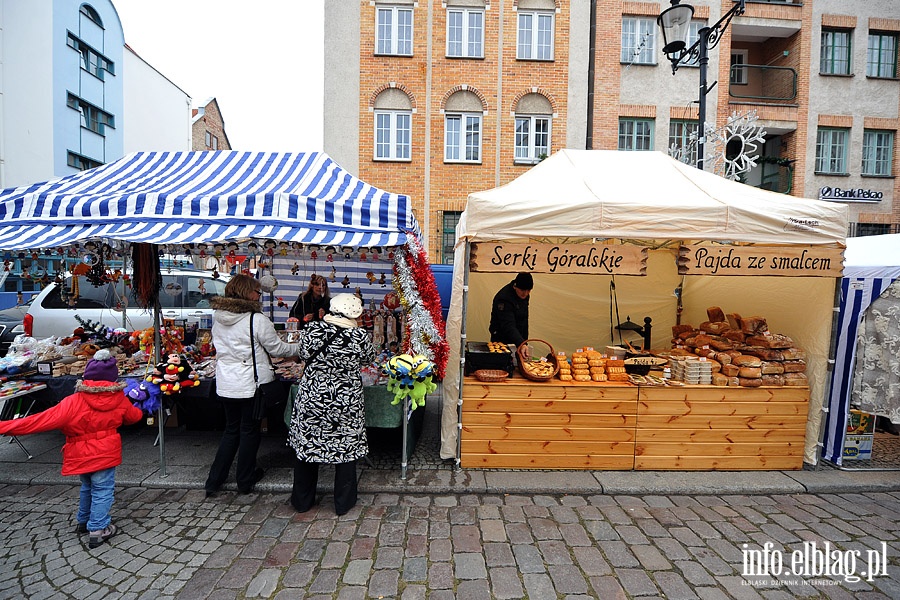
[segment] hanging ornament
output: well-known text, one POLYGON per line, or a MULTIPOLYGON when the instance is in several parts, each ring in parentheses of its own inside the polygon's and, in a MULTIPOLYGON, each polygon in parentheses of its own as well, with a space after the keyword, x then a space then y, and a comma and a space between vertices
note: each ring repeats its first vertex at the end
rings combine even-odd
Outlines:
POLYGON ((294 262, 292 267, 291 268, 291 273, 293 276, 297 276, 299 274, 300 268, 299 264, 296 262, 294 262))
POLYGON ((289 244, 286 242, 282 241, 279 245, 279 254, 282 256, 287 256, 289 248, 289 244))
POLYGON ((267 275, 262 276, 259 280, 261 290, 266 293, 271 293, 275 291, 278 287, 278 282, 276 278, 272 275, 267 274, 267 275))
POLYGON ((163 292, 167 295, 171 297, 176 297, 181 295, 183 290, 181 284, 176 282, 170 282, 163 286, 163 292))
POLYGON ((349 288, 351 282, 349 276, 345 275, 341 282, 343 288, 349 288))
POLYGON ((331 273, 329 276, 329 280, 333 283, 336 279, 336 269, 333 265, 331 269, 331 273))
POLYGON ((360 251, 359 255, 359 259, 362 261, 366 261, 367 259, 367 254, 364 248, 361 248, 360 251))
POLYGON ((349 261, 352 257, 352 247, 345 246, 341 248, 341 250, 344 254, 344 258, 349 261))
POLYGON ((367 271, 365 275, 366 279, 368 280, 370 284, 374 284, 376 280, 376 278, 373 272, 371 271, 367 271))
POLYGON ((379 282, 381 286, 382 287, 386 287, 386 274, 382 272, 380 275, 379 282))
POLYGON ((712 154, 713 169, 715 173, 727 179, 734 181, 743 179, 743 175, 755 167, 759 152, 759 145, 764 144, 766 133, 764 129, 757 125, 758 117, 754 109, 744 115, 734 112, 728 119, 726 124, 720 131, 711 127, 707 127, 707 138, 713 149, 712 154))

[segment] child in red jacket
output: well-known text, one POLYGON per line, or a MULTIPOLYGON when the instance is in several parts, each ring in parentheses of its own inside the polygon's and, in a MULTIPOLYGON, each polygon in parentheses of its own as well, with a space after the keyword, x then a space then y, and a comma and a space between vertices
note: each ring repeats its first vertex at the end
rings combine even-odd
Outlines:
POLYGON ((123 393, 124 383, 117 383, 118 373, 116 359, 105 349, 97 352, 86 366, 83 379, 76 382, 75 393, 65 398, 57 405, 37 414, 23 418, 0 422, 0 434, 19 435, 43 432, 58 429, 66 435, 66 441, 62 450, 63 456, 62 475, 79 475, 81 481, 80 502, 77 514, 77 534, 89 533, 88 547, 97 548, 118 532, 117 527, 111 523, 110 512, 114 497, 115 469, 122 461, 122 441, 117 429, 124 424, 133 424, 141 419, 142 411, 131 404, 123 393))

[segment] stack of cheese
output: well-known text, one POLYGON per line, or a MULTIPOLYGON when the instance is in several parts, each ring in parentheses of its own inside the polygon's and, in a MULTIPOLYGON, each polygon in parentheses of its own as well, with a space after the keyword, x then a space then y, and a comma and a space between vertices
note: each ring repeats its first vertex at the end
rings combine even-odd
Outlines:
POLYGON ((602 382, 607 381, 606 369, 607 359, 600 353, 590 348, 581 348, 572 354, 572 377, 574 381, 587 382, 591 381, 596 382, 602 382))
POLYGON ((625 366, 624 359, 608 359, 606 362, 606 368, 608 380, 612 382, 624 382, 629 381, 628 375, 625 370, 625 366))
POLYGON ((559 368, 557 376, 561 381, 572 381, 573 377, 571 365, 568 360, 564 352, 557 352, 557 361, 559 368))
POLYGON ((712 364, 712 385, 753 387, 766 386, 807 386, 806 367, 806 352, 796 347, 790 336, 770 332, 765 318, 758 316, 744 318, 735 313, 725 314, 720 307, 711 307, 706 310, 709 321, 702 323, 697 330, 689 325, 677 325, 673 327, 673 344, 677 349, 682 348, 693 354, 707 358, 712 364))

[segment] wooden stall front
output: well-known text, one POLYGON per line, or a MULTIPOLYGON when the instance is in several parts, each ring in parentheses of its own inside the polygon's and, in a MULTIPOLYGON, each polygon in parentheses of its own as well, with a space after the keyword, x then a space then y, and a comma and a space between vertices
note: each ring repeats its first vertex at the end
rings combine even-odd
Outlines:
POLYGON ((517 377, 498 383, 484 383, 472 377, 464 377, 460 466, 470 468, 580 469, 597 470, 797 470, 802 469, 809 396, 808 387, 767 387, 749 388, 704 386, 648 387, 618 383, 536 382, 517 377))

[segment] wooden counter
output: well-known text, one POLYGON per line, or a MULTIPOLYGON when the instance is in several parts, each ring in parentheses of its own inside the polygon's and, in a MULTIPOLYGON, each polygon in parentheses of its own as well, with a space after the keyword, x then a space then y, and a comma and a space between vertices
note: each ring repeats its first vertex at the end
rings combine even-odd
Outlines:
POLYGON ((809 387, 761 387, 757 388, 698 386, 679 387, 640 387, 639 394, 635 454, 635 470, 802 470, 809 398, 809 387))
POLYGON ((483 383, 472 377, 463 378, 461 466, 474 468, 584 469, 597 470, 797 470, 802 468, 809 395, 807 387, 730 388, 707 386, 664 387, 640 387, 623 383, 534 382, 517 376, 500 383, 483 383))
POLYGON ((585 469, 631 470, 634 466, 634 446, 638 395, 638 387, 613 384, 563 382, 556 380, 538 383, 517 376, 501 383, 483 383, 472 377, 465 377, 463 383, 461 467, 482 468, 585 469))

